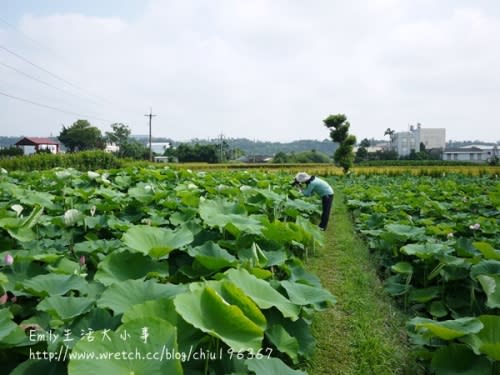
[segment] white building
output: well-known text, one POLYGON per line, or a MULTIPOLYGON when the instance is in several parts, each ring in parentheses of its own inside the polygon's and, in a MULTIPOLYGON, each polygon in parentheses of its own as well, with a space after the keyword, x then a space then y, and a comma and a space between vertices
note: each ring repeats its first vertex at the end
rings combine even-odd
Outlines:
POLYGON ((392 139, 392 148, 396 150, 399 156, 406 156, 410 154, 413 149, 416 153, 420 151, 420 145, 423 144, 427 150, 432 149, 439 149, 444 150, 446 142, 445 134, 446 134, 445 128, 422 128, 420 124, 417 124, 417 127, 411 126, 409 131, 395 133, 392 139))
POLYGON ((454 161, 463 161, 480 163, 489 162, 492 158, 496 156, 500 156, 497 146, 473 145, 457 148, 449 148, 444 150, 442 155, 443 160, 454 161))

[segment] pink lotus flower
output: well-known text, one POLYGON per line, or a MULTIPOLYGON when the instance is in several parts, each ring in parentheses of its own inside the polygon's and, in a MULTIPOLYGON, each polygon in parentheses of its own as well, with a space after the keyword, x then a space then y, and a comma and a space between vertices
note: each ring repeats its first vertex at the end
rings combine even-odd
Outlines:
POLYGON ((8 299, 8 297, 7 293, 5 293, 1 296, 0 297, 0 305, 2 305, 6 303, 8 299))
POLYGON ((14 263, 14 259, 12 255, 10 254, 6 254, 4 258, 4 260, 5 264, 10 265, 12 265, 14 263))
POLYGON ((79 263, 82 268, 86 263, 86 259, 84 255, 82 255, 79 259, 79 263))

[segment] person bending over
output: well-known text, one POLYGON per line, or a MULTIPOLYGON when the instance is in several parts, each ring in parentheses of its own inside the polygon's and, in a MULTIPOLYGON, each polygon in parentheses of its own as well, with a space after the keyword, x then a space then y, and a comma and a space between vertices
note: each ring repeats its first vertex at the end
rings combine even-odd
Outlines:
POLYGON ((293 186, 303 186, 304 183, 306 188, 301 189, 303 194, 306 196, 310 196, 314 193, 320 196, 322 201, 322 210, 321 221, 319 225, 320 229, 324 231, 327 227, 334 195, 333 188, 325 181, 320 178, 315 176, 311 176, 305 172, 298 172, 294 179, 293 186))

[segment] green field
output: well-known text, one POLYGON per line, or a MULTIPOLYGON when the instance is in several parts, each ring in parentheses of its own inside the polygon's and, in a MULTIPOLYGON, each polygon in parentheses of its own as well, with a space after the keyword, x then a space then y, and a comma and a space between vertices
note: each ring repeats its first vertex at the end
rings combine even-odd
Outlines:
MULTIPOLYGON (((3 172, 0 176, 0 365, 1 373, 17 375, 39 373, 66 374, 102 373, 111 374, 383 374, 452 373, 493 374, 498 370, 500 343, 495 332, 500 332, 498 285, 500 265, 500 184, 494 170, 470 169, 460 174, 438 168, 427 174, 400 168, 359 170, 350 177, 330 177, 337 193, 330 227, 324 234, 316 226, 319 214, 318 198, 305 198, 290 185, 294 171, 302 166, 269 170, 216 169, 129 166, 124 168, 83 172, 64 168, 30 172, 3 172), (88 354, 109 356, 98 360, 88 354), (458 355, 463 361, 452 360, 458 355)), ((337 175, 336 171, 317 168, 317 174, 337 175)))

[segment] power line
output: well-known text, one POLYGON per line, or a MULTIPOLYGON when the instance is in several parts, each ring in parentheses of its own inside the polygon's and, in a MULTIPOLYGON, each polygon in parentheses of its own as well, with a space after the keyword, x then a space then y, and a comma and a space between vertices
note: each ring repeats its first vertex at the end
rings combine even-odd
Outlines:
MULTIPOLYGON (((9 49, 4 46, 0 45, 0 49, 2 49, 7 52, 15 56, 25 62, 39 69, 53 77, 78 90, 86 95, 91 97, 95 97, 108 103, 115 105, 114 103, 103 97, 93 94, 87 92, 83 89, 67 80, 52 72, 32 62, 26 58, 9 49)), ((95 102, 99 104, 101 103, 95 102)))
MULTIPOLYGON (((30 61, 26 58, 14 52, 3 46, 0 46, 1 48, 26 62, 31 65, 45 72, 55 78, 77 89, 84 94, 89 97, 91 96, 99 99, 118 108, 118 106, 122 112, 126 108, 127 111, 129 108, 113 102, 105 97, 100 96, 87 91, 75 84, 69 81, 58 75, 53 73, 46 69, 30 61)), ((54 57, 58 60, 66 63, 66 65, 69 65, 68 60, 64 57, 57 53, 51 48, 37 40, 31 37, 12 24, 0 16, 0 22, 3 23, 28 40, 37 47, 41 50, 45 49, 54 57)), ((88 98, 84 98, 98 104, 103 104, 95 100, 88 98)))
POLYGON ((91 118, 96 120, 109 122, 111 123, 114 121, 93 116, 89 116, 74 112, 62 109, 48 105, 32 101, 31 100, 22 98, 5 93, 1 91, 0 90, 0 95, 2 95, 13 99, 31 104, 37 106, 49 109, 63 113, 68 114, 75 115, 79 117, 87 118, 91 118))
POLYGON ((1 45, 0 44, 0 49, 2 49, 29 64, 43 71, 53 77, 79 90, 84 92, 85 90, 82 89, 72 83, 61 77, 38 65, 32 62, 20 55, 1 45))
POLYGON ((33 76, 18 69, 10 65, 0 62, 0 66, 1 65, 14 71, 22 75, 38 82, 52 88, 73 96, 80 99, 90 100, 91 101, 98 104, 100 104, 92 100, 75 94, 65 89, 52 85, 52 84, 33 76))

